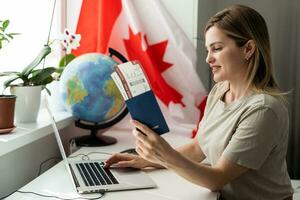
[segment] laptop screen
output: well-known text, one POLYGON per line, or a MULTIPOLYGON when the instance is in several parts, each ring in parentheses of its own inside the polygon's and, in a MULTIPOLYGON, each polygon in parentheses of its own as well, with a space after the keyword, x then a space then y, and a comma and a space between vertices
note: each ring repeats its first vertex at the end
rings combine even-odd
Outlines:
POLYGON ((46 99, 46 104, 45 106, 48 113, 50 117, 51 122, 54 133, 59 149, 64 162, 67 167, 68 170, 71 174, 69 167, 69 163, 63 146, 58 129, 56 124, 55 119, 50 109, 49 110, 48 102, 46 99))

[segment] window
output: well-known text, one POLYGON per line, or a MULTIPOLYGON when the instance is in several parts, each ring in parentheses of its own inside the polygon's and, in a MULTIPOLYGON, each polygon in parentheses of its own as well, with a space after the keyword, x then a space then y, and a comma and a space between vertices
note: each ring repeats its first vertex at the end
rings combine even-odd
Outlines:
MULTIPOLYGON (((10 19, 10 23, 7 29, 8 32, 16 32, 21 34, 16 36, 13 40, 0 50, 0 71, 20 71, 36 57, 38 53, 43 47, 47 40, 52 15, 53 5, 55 0, 27 0, 23 1, 17 0, 2 1, 0 8, 0 20, 10 19)), ((56 4, 51 33, 50 40, 57 39, 62 31, 63 24, 62 21, 62 5, 61 0, 56 0, 56 4)), ((45 66, 56 66, 60 56, 59 48, 57 48, 47 57, 45 66)), ((0 82, 0 88, 2 92, 2 82, 8 78, 1 77, 0 82)))

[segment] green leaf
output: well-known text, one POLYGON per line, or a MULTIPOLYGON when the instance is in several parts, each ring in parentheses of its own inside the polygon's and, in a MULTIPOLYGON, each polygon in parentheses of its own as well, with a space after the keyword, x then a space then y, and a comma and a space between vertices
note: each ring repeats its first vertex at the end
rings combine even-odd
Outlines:
POLYGON ((50 97, 51 95, 51 91, 44 85, 43 87, 42 85, 42 91, 44 88, 50 97))
POLYGON ((21 35, 21 33, 10 33, 10 35, 21 35))
POLYGON ((53 77, 50 75, 56 71, 56 68, 53 67, 49 67, 47 68, 36 70, 32 73, 32 77, 28 80, 34 85, 44 85, 44 83, 51 83, 49 82, 53 81, 53 77))
POLYGON ((18 75, 16 75, 7 80, 3 83, 4 89, 5 89, 9 86, 10 86, 12 82, 20 78, 18 75))
POLYGON ((62 74, 62 73, 64 69, 64 67, 58 67, 60 68, 56 68, 56 73, 61 74, 62 74))
POLYGON ((11 36, 20 35, 20 33, 19 33, 8 33, 10 34, 6 34, 11 36))
POLYGON ((5 20, 2 25, 3 29, 6 29, 7 28, 9 24, 9 20, 5 20))
POLYGON ((6 72, 0 72, 0 76, 7 76, 16 75, 20 72, 12 71, 8 71, 6 72))
POLYGON ((67 54, 61 58, 59 63, 59 67, 64 67, 76 57, 72 54, 67 54))
POLYGON ((3 41, 5 41, 9 42, 9 39, 5 38, 0 39, 3 41))
POLYGON ((41 85, 46 85, 52 82, 54 79, 52 76, 50 76, 48 77, 41 82, 41 85))
POLYGON ((25 76, 29 76, 34 68, 38 66, 43 59, 45 59, 46 56, 51 52, 51 48, 47 45, 45 45, 45 46, 40 52, 36 58, 28 65, 24 69, 22 72, 23 75, 25 76))

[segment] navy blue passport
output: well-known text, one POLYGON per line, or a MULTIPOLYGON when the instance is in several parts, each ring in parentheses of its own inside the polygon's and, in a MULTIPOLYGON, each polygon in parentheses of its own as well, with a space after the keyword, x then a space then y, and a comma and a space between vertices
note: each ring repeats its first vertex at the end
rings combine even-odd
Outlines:
POLYGON ((150 90, 146 92, 131 98, 125 101, 126 104, 132 119, 136 120, 146 125, 154 131, 160 135, 169 132, 169 129, 159 106, 152 90, 150 90))

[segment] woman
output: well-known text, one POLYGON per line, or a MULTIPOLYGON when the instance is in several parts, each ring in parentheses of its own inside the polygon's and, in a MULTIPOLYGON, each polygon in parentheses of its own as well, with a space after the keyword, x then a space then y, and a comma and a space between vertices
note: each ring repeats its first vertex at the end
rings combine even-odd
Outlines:
POLYGON ((209 20, 205 29, 205 42, 207 50, 207 56, 206 61, 212 70, 214 82, 217 82, 209 94, 203 118, 199 126, 199 132, 193 142, 175 150, 161 137, 144 125, 132 119, 132 123, 137 129, 132 130, 136 140, 136 150, 139 155, 121 154, 116 154, 109 158, 106 163, 107 168, 113 164, 120 167, 128 167, 143 168, 147 167, 166 168, 171 170, 193 183, 207 188, 213 191, 220 191, 221 199, 264 199, 281 200, 292 199, 293 193, 285 161, 288 139, 288 113, 283 94, 279 89, 273 75, 268 31, 263 17, 255 10, 246 6, 236 5, 227 8, 218 13, 209 20), (210 166, 199 163, 206 158, 210 166))

